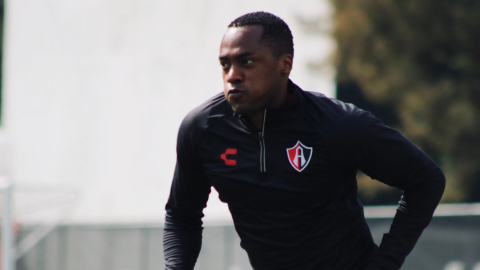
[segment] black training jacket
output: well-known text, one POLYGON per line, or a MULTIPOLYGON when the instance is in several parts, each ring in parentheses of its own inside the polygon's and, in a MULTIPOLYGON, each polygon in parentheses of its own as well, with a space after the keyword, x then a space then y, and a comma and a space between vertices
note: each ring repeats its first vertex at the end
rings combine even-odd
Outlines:
POLYGON ((188 270, 193 269, 201 247, 202 222, 203 212, 212 186, 219 192, 220 200, 228 204, 237 232, 254 270, 346 270, 364 269, 373 270, 390 270, 399 269, 430 220, 444 190, 445 180, 443 173, 431 159, 398 132, 388 127, 368 112, 318 93, 304 91, 290 81, 288 88, 292 96, 280 109, 266 109, 263 130, 258 130, 244 117, 235 114, 222 94, 218 94, 189 113, 181 124, 177 144, 177 162, 170 196, 166 207, 167 211, 164 232, 164 253, 166 269, 188 270), (357 196, 356 170, 360 170, 372 178, 404 191, 389 233, 385 234, 379 248, 373 241, 364 217, 363 207, 357 196))

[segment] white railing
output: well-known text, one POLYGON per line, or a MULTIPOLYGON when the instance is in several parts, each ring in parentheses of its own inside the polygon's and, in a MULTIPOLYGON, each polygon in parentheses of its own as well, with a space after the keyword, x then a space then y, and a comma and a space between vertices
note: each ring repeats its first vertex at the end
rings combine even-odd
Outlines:
POLYGON ((78 196, 81 192, 80 186, 72 184, 58 183, 16 183, 14 184, 5 177, 0 176, 0 193, 3 200, 1 218, 2 216, 1 225, 1 266, 0 270, 15 270, 16 261, 23 257, 26 253, 34 247, 57 227, 65 221, 71 213, 75 202, 78 202, 78 196), (61 211, 55 216, 50 218, 36 228, 33 226, 34 229, 21 239, 15 244, 15 238, 14 225, 15 221, 14 217, 18 217, 20 213, 14 213, 14 192, 31 192, 38 193, 61 192, 75 195, 69 199, 69 202, 62 201, 62 206, 69 205, 61 211))
POLYGON ((12 224, 13 220, 12 193, 12 184, 4 177, 0 177, 0 190, 3 194, 3 199, 1 233, 1 256, 1 264, 2 270, 14 270, 15 268, 13 232, 12 224))

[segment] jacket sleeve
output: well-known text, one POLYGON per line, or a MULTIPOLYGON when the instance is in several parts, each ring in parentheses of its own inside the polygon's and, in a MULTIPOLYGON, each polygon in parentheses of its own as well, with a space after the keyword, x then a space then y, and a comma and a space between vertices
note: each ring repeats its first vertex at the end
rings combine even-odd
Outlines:
POLYGON ((372 178, 403 190, 403 194, 389 232, 385 234, 379 247, 365 270, 395 270, 400 269, 406 257, 412 250, 424 229, 429 223, 444 191, 445 185, 445 177, 437 165, 424 153, 398 132, 388 127, 368 112, 357 109, 345 128, 346 144, 348 148, 347 162, 356 167, 372 178))
POLYGON ((201 248, 202 238, 202 225, 203 209, 206 205, 210 191, 210 186, 204 173, 201 158, 199 154, 197 141, 198 137, 191 124, 192 121, 184 120, 180 128, 177 141, 177 161, 169 198, 166 207, 166 216, 164 230, 163 246, 164 250, 164 262, 167 270, 189 270, 193 269, 201 248))

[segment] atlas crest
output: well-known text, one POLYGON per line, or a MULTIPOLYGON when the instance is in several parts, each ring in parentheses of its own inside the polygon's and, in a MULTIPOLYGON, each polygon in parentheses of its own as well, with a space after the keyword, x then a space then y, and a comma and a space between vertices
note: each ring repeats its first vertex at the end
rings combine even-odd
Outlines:
POLYGON ((288 148, 287 149, 287 156, 292 167, 299 172, 303 171, 306 168, 310 161, 312 156, 313 150, 313 148, 311 147, 306 146, 299 141, 298 140, 294 147, 288 148))

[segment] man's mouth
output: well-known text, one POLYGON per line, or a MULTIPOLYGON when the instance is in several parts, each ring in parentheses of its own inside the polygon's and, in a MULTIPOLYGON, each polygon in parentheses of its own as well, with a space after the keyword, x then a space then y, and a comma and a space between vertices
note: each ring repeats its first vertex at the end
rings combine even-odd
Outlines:
POLYGON ((233 89, 228 90, 228 96, 231 98, 238 98, 242 96, 243 94, 244 96, 244 91, 242 90, 233 88, 233 89))

